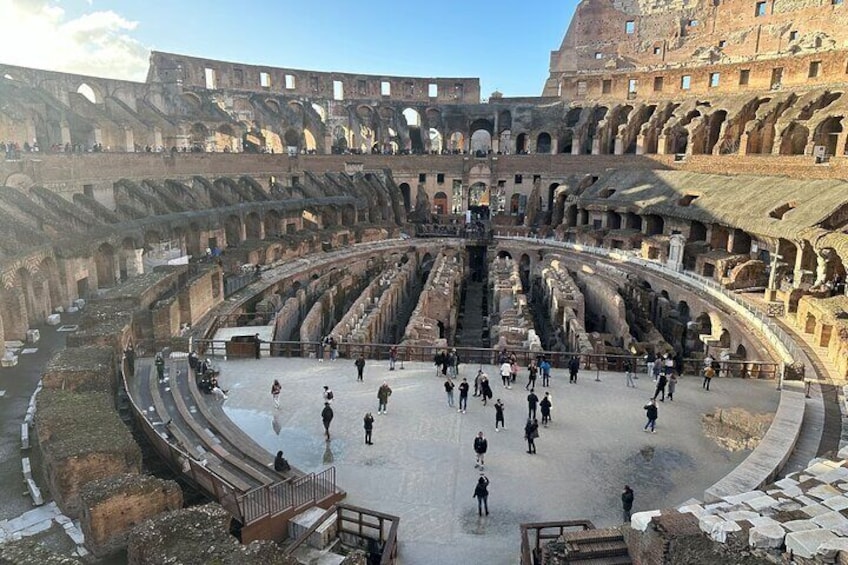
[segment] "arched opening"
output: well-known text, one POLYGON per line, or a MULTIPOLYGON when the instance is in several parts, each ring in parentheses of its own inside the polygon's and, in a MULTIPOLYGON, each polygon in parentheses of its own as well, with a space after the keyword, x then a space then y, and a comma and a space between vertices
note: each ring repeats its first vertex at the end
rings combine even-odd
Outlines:
POLYGON ((520 194, 514 192, 510 199, 510 215, 518 215, 521 211, 521 205, 520 207, 521 201, 520 194))
POLYGON ((704 154, 712 154, 715 147, 718 141, 722 126, 726 119, 727 113, 724 109, 713 113, 709 118, 708 133, 705 147, 704 148, 704 154))
POLYGON ((559 153, 568 154, 572 154, 573 140, 573 130, 567 128, 561 135, 559 141, 559 148, 558 146, 559 153))
POLYGON ((459 153, 464 152, 465 144, 465 139, 462 133, 457 131, 458 132, 454 132, 450 135, 448 147, 449 151, 453 153, 459 153))
POLYGON ((115 277, 115 250, 109 243, 103 243, 98 248, 95 254, 95 264, 98 288, 106 288, 114 286, 116 282, 115 277))
POLYGON ((257 240, 262 239, 262 223, 258 213, 254 212, 251 212, 246 216, 245 223, 246 238, 257 240))
POLYGON ((326 124, 326 110, 320 105, 316 103, 312 103, 311 106, 313 110, 318 116, 321 122, 326 124))
POLYGON ((226 245, 229 247, 236 247, 241 241, 241 221, 238 216, 231 215, 226 218, 225 225, 225 231, 226 245))
POLYGON ((491 121, 483 119, 473 120, 469 129, 471 136, 470 150, 472 154, 479 156, 487 154, 492 150, 492 137, 494 132, 494 128, 491 121))
POLYGON ((552 146, 552 140, 550 134, 546 132, 542 132, 537 136, 536 149, 536 154, 550 154, 552 146))
POLYGON ((239 144, 240 138, 235 133, 229 124, 223 124, 216 129, 215 137, 216 151, 231 153, 239 152, 239 144))
POLYGON ((410 144, 408 148, 411 153, 421 154, 425 152, 424 148, 424 144, 421 133, 421 126, 422 122, 420 113, 416 110, 412 108, 406 108, 402 113, 405 119, 409 136, 410 144))
POLYGON ((207 127, 201 123, 196 123, 192 125, 189 134, 189 138, 190 150, 193 152, 202 152, 206 151, 207 138, 209 137, 209 132, 207 127))
POLYGON ((429 131, 430 149, 431 153, 435 153, 438 154, 443 152, 443 139, 441 134, 438 130, 434 128, 430 128, 429 131))
POLYGON ((303 129, 304 143, 304 148, 308 153, 313 153, 317 150, 317 146, 315 138, 311 131, 307 129, 303 129))
POLYGON ((690 228, 690 232, 689 241, 706 241, 707 230, 706 226, 702 222, 696 221, 692 221, 690 228))
POLYGON ((785 129, 781 138, 780 151, 780 155, 804 155, 810 130, 794 121, 785 129))
POLYGON ((516 154, 523 154, 527 153, 527 139, 528 137, 526 133, 522 133, 517 136, 516 141, 516 154))
POLYGON ((486 184, 478 181, 469 188, 468 199, 469 204, 468 205, 473 214, 478 215, 483 218, 487 218, 489 213, 490 197, 489 191, 486 184))
POLYGON ((648 215, 644 217, 645 234, 648 236, 661 235, 664 231, 664 220, 661 216, 655 215, 648 215))
POLYGON ((82 83, 77 89, 76 92, 85 98, 94 105, 102 101, 97 91, 93 87, 86 83, 82 83))
POLYGON ((407 183, 403 183, 399 186, 401 193, 405 209, 410 212, 411 201, 410 185, 407 183))
POLYGON ((837 143, 838 135, 843 131, 842 120, 842 116, 831 116, 821 122, 821 124, 816 128, 814 136, 814 145, 819 146, 824 146, 826 151, 826 155, 831 156, 837 154, 837 143))
POLYGON ((509 252, 505 250, 501 250, 497 253, 497 257, 500 259, 509 258, 507 259, 512 259, 512 255, 509 252))
POLYGON ((344 126, 338 125, 333 130, 332 153, 337 154, 346 153, 350 146, 348 136, 349 129, 344 126))
POLYGON ((549 186, 548 190, 547 209, 551 212, 554 208, 555 194, 558 187, 559 187, 559 183, 551 183, 549 186))
POLYGON ((434 195, 433 206, 433 212, 440 215, 442 214, 446 214, 448 209, 448 198, 445 192, 440 191, 434 195))
POLYGON ((288 128, 284 134, 284 141, 287 148, 291 151, 298 152, 300 145, 300 137, 295 129, 288 128))

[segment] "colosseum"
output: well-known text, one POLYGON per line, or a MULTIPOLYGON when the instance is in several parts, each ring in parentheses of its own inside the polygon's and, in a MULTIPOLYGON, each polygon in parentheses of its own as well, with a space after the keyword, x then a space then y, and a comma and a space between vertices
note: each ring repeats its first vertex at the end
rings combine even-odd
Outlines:
POLYGON ((755 564, 848 562, 848 432, 843 432, 848 374, 848 126, 848 49, 839 39, 848 20, 842 0, 666 2, 580 1, 537 97, 482 96, 479 78, 386 76, 259 66, 153 51, 144 83, 0 64, 0 281, 2 452, 21 451, 0 466, 0 563, 280 563, 755 564), (489 438, 492 515, 468 497, 484 476, 481 456, 471 470, 472 441, 495 420, 481 374, 507 403, 508 430, 489 438), (538 459, 530 459, 536 398, 524 426, 523 412, 537 369, 542 388, 557 398, 549 426, 543 407, 538 459), (657 436, 642 435, 644 390, 663 401, 657 436), (381 397, 373 443, 361 444, 363 413, 373 411, 381 380, 393 396, 381 397), (283 408, 267 399, 273 379, 281 381, 283 408), (625 481, 637 491, 633 512, 620 495, 625 481), (364 383, 354 382, 354 359, 365 362, 364 383))

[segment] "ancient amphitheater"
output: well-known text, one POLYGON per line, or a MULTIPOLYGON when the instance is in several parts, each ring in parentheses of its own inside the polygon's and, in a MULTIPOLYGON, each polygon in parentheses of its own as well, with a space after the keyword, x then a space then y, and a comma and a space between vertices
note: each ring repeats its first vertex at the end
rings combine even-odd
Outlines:
MULTIPOLYGON (((0 339, 6 343, 0 374, 4 458, 0 496, 0 562, 5 563, 324 563, 780 563, 830 563, 848 560, 848 477, 842 428, 848 361, 848 156, 848 50, 841 41, 848 18, 842 2, 716 0, 696 3, 583 0, 578 6, 539 97, 481 97, 479 79, 369 75, 264 67, 153 51, 146 82, 136 83, 0 64, 0 258, 0 339), (432 412, 444 406, 443 380, 432 377, 434 354, 454 347, 469 381, 481 369, 498 379, 501 352, 515 353, 522 383, 530 361, 544 356, 553 367, 557 415, 548 433, 578 425, 584 413, 602 432, 566 445, 566 431, 549 444, 546 467, 526 471, 520 430, 506 440, 516 455, 493 454, 487 469, 509 512, 478 520, 469 501, 470 445, 481 418, 464 427, 432 412), (626 438, 631 423, 620 398, 627 362, 644 374, 648 360, 667 355, 688 395, 661 416, 674 434, 626 438), (370 460, 359 451, 361 423, 383 378, 396 389, 390 405, 410 415, 377 438, 390 438, 392 449, 370 460), (334 440, 325 445, 316 414, 299 409, 321 378, 349 399, 353 417, 339 398, 334 440), (607 445, 633 452, 650 475, 634 485, 641 495, 631 521, 617 527, 624 470, 607 445), (191 350, 210 360, 229 398, 222 404, 187 363, 191 350), (422 500, 442 495, 436 476, 451 481, 445 509, 464 496, 461 512, 411 503, 409 489, 421 489, 422 500), (674 452, 700 470, 663 484, 661 454, 674 452), (715 396, 696 394, 707 355, 718 369, 715 396), (287 416, 271 410, 266 391, 275 377, 283 380, 287 416), (352 358, 366 357, 367 402, 353 381, 352 358), (563 385, 571 356, 580 360, 580 392, 563 385), (269 466, 276 447, 285 447, 292 469, 280 472, 269 466), (155 353, 164 354, 165 384, 156 379, 155 353), (401 446, 434 441, 416 457, 401 446), (575 487, 582 472, 602 479, 575 487), (408 467, 397 484, 387 469, 408 467), (545 482, 549 491, 526 486, 527 478, 545 482), (546 511, 526 511, 527 499, 546 511), (399 371, 387 372, 393 354, 399 371)), ((519 430, 525 403, 518 389, 509 427, 519 430)), ((635 426, 643 424, 640 392, 635 426)))

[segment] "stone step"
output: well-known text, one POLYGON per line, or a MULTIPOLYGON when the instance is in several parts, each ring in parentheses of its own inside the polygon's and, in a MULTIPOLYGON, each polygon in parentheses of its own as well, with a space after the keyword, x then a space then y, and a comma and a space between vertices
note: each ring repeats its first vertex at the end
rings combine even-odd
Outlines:
POLYGON ((576 558, 583 560, 593 560, 592 563, 601 558, 614 558, 625 557, 629 560, 628 551, 621 532, 617 529, 609 529, 585 530, 565 533, 563 537, 566 547, 566 551, 570 562, 576 558))

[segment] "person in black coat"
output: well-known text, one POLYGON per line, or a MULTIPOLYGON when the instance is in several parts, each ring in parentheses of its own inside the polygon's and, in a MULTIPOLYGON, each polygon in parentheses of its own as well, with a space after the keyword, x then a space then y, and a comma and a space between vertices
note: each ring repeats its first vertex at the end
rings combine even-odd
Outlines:
POLYGON ((546 427, 550 421, 550 417, 552 405, 550 394, 546 392, 544 396, 539 405, 542 417, 542 425, 546 427))
POLYGON ((569 383, 576 383, 579 369, 579 359, 576 355, 572 356, 568 363, 569 375, 569 383))
POLYGON ((124 354, 126 361, 128 372, 130 376, 134 375, 135 361, 135 354, 134 349, 132 343, 130 343, 125 350, 124 354))
POLYGON ((648 403, 644 407, 645 411, 646 409, 647 422, 644 428, 644 431, 649 431, 648 429, 650 426, 650 432, 655 434, 655 429, 656 421, 658 417, 658 410, 655 399, 650 399, 648 403))
POLYGON ((283 450, 278 451, 274 461, 274 470, 283 473, 289 471, 291 468, 288 462, 283 456, 283 450))
POLYGON ((665 371, 663 371, 659 376, 657 382, 653 399, 655 401, 657 397, 661 395, 660 401, 664 401, 665 395, 665 391, 668 381, 665 371))
POLYGON ((528 454, 535 454, 536 452, 535 439, 539 436, 538 429, 538 423, 536 419, 531 419, 529 417, 525 426, 525 437, 528 443, 528 454))
POLYGON ((623 512, 622 517, 624 523, 629 523, 631 519, 631 514, 634 498, 634 492, 629 485, 625 485, 623 491, 621 495, 622 507, 623 512))
POLYGON ((535 419, 536 417, 537 406, 539 401, 538 397, 532 389, 531 390, 527 397, 528 407, 528 419, 535 419))
POLYGON ((487 516, 489 513, 487 504, 489 479, 481 473, 474 491, 473 498, 477 498, 478 504, 478 515, 482 517, 484 509, 487 516))
POLYGON ((481 393, 483 405, 486 406, 488 400, 490 400, 493 396, 492 390, 488 379, 485 373, 481 378, 481 393))
POLYGON ((325 435, 326 441, 330 441, 330 435, 329 430, 330 424, 334 416, 333 410, 330 406, 329 402, 325 402, 324 407, 321 414, 323 424, 325 431, 325 435))
POLYGON ((367 412, 364 417, 365 443, 368 445, 373 445, 372 438, 372 433, 374 420, 373 415, 369 412, 367 412))

